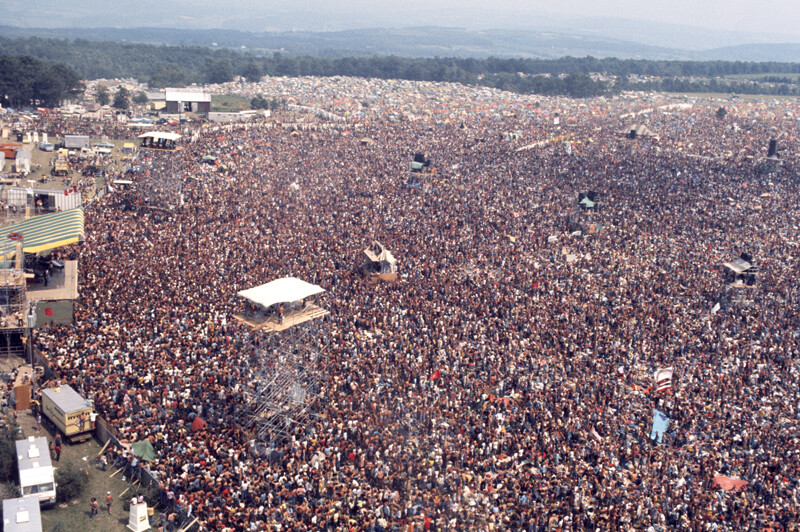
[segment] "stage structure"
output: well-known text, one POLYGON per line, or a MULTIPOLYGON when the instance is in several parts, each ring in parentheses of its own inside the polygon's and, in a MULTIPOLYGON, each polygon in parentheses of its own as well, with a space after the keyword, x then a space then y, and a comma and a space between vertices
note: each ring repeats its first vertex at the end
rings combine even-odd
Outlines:
POLYGON ((26 279, 24 269, 24 256, 22 239, 16 241, 16 249, 13 260, 5 260, 0 271, 0 355, 5 356, 16 355, 21 356, 25 354, 28 331, 28 306, 26 292, 26 279))
POLYGON ((290 438, 292 434, 303 429, 314 414, 313 409, 321 391, 322 375, 322 362, 329 338, 327 334, 327 310, 310 303, 309 298, 326 291, 322 288, 295 278, 284 278, 250 289, 241 291, 236 294, 244 300, 245 312, 234 318, 260 332, 258 358, 245 395, 245 404, 237 416, 240 425, 250 431, 254 440, 267 445, 290 438))
POLYGON ((175 144, 180 137, 177 133, 149 132, 139 136, 142 141, 141 147, 132 164, 147 162, 144 166, 147 170, 134 181, 140 184, 140 190, 143 195, 147 207, 164 210, 173 210, 183 205, 183 189, 179 170, 182 165, 174 159, 180 156, 180 148, 175 144))
POLYGON ((726 284, 724 288, 723 294, 720 299, 724 307, 729 307, 733 305, 748 307, 752 305, 757 284, 758 276, 760 268, 752 263, 753 259, 751 255, 747 253, 742 253, 739 258, 736 258, 729 262, 722 263, 725 274, 726 284))
POLYGON ((370 280, 375 281, 379 279, 387 281, 395 281, 397 278, 397 263, 395 258, 390 251, 385 248, 381 243, 375 240, 372 245, 364 250, 364 258, 363 269, 364 273, 370 280))

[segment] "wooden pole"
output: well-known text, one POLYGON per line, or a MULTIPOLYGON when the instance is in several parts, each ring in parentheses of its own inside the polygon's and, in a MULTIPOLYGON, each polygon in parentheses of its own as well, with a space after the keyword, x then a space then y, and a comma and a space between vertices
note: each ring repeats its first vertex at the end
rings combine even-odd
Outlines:
POLYGON ((109 476, 109 478, 111 478, 120 472, 123 471, 124 468, 120 468, 109 476))
POLYGON ((195 517, 195 519, 188 525, 187 526, 180 529, 179 528, 179 532, 183 532, 189 529, 190 528, 198 521, 199 517, 195 517))
POLYGON ((97 455, 97 457, 101 456, 111 442, 111 440, 110 438, 102 448, 100 452, 97 455))
POLYGON ((132 487, 130 486, 125 489, 127 490, 125 490, 121 493, 119 493, 121 494, 117 497, 120 498, 132 487))

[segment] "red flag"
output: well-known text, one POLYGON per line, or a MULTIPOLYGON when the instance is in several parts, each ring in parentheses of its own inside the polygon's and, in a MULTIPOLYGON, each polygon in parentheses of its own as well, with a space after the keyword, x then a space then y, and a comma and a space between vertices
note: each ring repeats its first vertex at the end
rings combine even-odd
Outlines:
POLYGON ((67 196, 68 196, 70 191, 68 190, 70 189, 64 189, 64 195, 67 196))
POLYGON ((44 312, 46 316, 53 317, 53 313, 52 308, 48 308, 45 308, 44 312))
POLYGON ((539 284, 538 282, 534 282, 532 285, 532 288, 538 288, 539 284))
POLYGON ((14 233, 10 233, 8 236, 9 239, 16 241, 21 241, 23 240, 23 236, 21 233, 15 232, 14 233))
POLYGON ((431 380, 441 379, 441 374, 440 370, 436 369, 431 376, 431 380))

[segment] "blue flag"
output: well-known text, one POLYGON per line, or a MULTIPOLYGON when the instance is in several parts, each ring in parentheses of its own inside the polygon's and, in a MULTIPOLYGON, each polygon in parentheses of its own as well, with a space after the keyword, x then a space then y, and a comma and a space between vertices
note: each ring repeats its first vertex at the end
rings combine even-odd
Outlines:
POLYGON ((653 426, 650 437, 652 440, 656 440, 658 443, 662 443, 664 433, 665 433, 668 427, 670 419, 657 409, 653 409, 654 414, 653 419, 653 426))

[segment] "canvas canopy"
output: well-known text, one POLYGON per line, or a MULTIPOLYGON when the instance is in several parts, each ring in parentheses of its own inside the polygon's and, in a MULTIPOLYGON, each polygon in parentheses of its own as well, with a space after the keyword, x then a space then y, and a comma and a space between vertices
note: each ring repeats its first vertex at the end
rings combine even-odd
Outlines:
POLYGON ((623 129, 621 133, 628 135, 632 130, 635 130, 637 136, 644 137, 654 137, 657 135, 647 128, 643 123, 638 125, 631 125, 623 129))
POLYGON ((139 135, 138 138, 151 138, 155 140, 163 139, 167 140, 176 141, 182 137, 179 134, 170 132, 162 132, 152 131, 139 135))
MULTIPOLYGON (((78 242, 84 235, 84 214, 83 207, 37 216, 19 223, 6 227, 4 237, 13 233, 21 234, 23 239, 25 253, 35 253, 48 250, 78 242)), ((15 252, 15 241, 3 237, 0 241, 0 255, 7 258, 15 252)))
POLYGON ((733 272, 737 274, 742 274, 747 272, 751 270, 752 266, 749 262, 744 260, 740 258, 737 258, 732 261, 723 263, 724 266, 733 272))
POLYGON ((151 443, 146 440, 136 442, 131 445, 131 448, 134 455, 141 460, 148 462, 151 462, 156 459, 157 456, 151 443))
POLYGON ((281 303, 298 301, 317 294, 325 292, 323 288, 296 278, 289 277, 275 280, 259 286, 245 290, 240 291, 236 294, 254 303, 266 307, 281 303))

